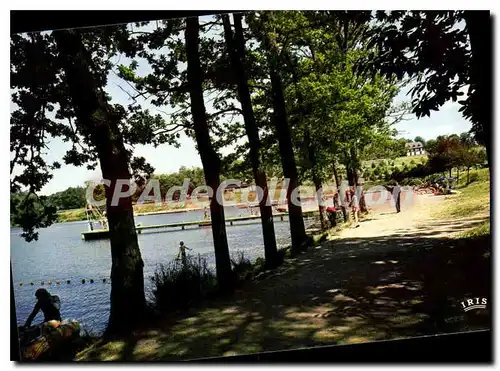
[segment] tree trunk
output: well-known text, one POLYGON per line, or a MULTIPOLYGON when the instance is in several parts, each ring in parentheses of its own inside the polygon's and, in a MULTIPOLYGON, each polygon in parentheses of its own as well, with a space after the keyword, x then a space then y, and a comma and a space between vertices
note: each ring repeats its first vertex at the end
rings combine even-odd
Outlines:
POLYGON ((450 166, 449 171, 449 178, 453 177, 452 176, 452 169, 450 166))
POLYGON ((145 306, 143 264, 136 234, 131 197, 122 197, 116 205, 111 205, 117 180, 130 180, 129 161, 119 128, 120 118, 113 112, 113 108, 108 104, 101 86, 96 82, 92 72, 92 58, 85 48, 77 31, 68 30, 53 32, 59 51, 59 60, 64 69, 70 95, 74 105, 79 124, 88 135, 98 154, 103 177, 111 182, 110 187, 106 187, 106 202, 112 260, 111 275, 111 303, 107 333, 115 333, 130 329, 143 317, 145 306))
POLYGON ((488 159, 488 166, 490 170, 493 161, 491 147, 492 134, 491 130, 492 122, 492 91, 491 80, 492 72, 491 63, 492 57, 491 52, 492 48, 491 39, 491 16, 489 11, 464 11, 464 15, 467 31, 469 35, 472 56, 470 66, 470 84, 474 91, 471 98, 471 110, 473 114, 472 120, 476 130, 478 139, 480 143, 485 145, 488 159))
POLYGON ((355 185, 355 180, 354 175, 352 169, 348 161, 345 165, 346 169, 347 177, 349 186, 352 187, 355 185))
POLYGON ((226 233, 224 211, 223 206, 218 203, 216 195, 220 184, 220 175, 221 161, 211 142, 206 116, 203 94, 203 76, 201 68, 199 52, 199 21, 198 17, 190 17, 186 19, 186 29, 185 33, 187 58, 187 74, 191 105, 191 112, 193 121, 196 140, 204 171, 206 183, 213 191, 213 196, 210 203, 212 235, 213 233, 217 278, 219 287, 223 292, 232 289, 233 285, 232 275, 229 251, 226 233))
POLYGON ((317 201, 318 201, 320 218, 321 227, 324 231, 325 230, 331 227, 329 219, 326 212, 326 209, 323 203, 323 198, 322 183, 317 174, 316 170, 314 168, 313 170, 313 181, 315 185, 317 201))
POLYGON ((467 179, 466 184, 469 185, 470 183, 470 167, 467 167, 467 179))
POLYGON ((267 56, 269 66, 273 100, 273 117, 278 139, 280 155, 283 169, 284 176, 289 179, 289 186, 287 190, 287 197, 292 245, 292 250, 296 252, 300 250, 304 241, 306 240, 306 234, 301 205, 293 205, 291 198, 291 194, 293 190, 298 189, 299 185, 298 173, 296 165, 288 122, 285 103, 282 86, 281 78, 279 74, 280 67, 276 58, 278 54, 266 35, 264 35, 264 44, 269 52, 267 56))
MULTIPOLYGON (((339 197, 339 203, 341 199, 340 190, 341 183, 340 181, 340 177, 339 177, 335 159, 334 158, 332 162, 334 177, 335 177, 336 187, 336 191, 339 197)), ((346 222, 348 221, 348 215, 346 210, 343 204, 340 205, 345 223, 346 222)))
POLYGON ((352 146, 350 150, 351 160, 351 168, 354 184, 356 187, 359 183, 358 174, 358 163, 356 149, 353 147, 352 146))
POLYGON ((279 262, 273 220, 271 204, 267 204, 267 200, 269 192, 266 175, 262 167, 260 152, 261 145, 252 105, 250 92, 248 84, 248 80, 244 66, 245 56, 245 46, 242 27, 242 18, 241 14, 233 14, 235 29, 235 38, 233 38, 229 17, 229 15, 223 15, 224 31, 227 47, 231 61, 231 64, 237 78, 238 95, 242 108, 246 133, 248 138, 253 175, 256 183, 263 191, 263 197, 259 205, 263 233, 266 267, 271 268, 276 267, 279 262))
POLYGON ((362 188, 358 188, 360 186, 359 182, 358 171, 359 166, 357 154, 355 147, 351 147, 351 151, 350 152, 351 156, 352 172, 353 182, 354 184, 357 188, 357 192, 359 202, 360 212, 366 213, 368 211, 365 198, 364 192, 362 192, 362 188))
POLYGON ((317 170, 316 156, 315 151, 310 139, 310 132, 308 128, 307 128, 304 136, 305 140, 305 144, 307 148, 308 154, 309 159, 311 163, 311 169, 314 185, 315 183, 316 195, 318 203, 321 227, 323 230, 328 229, 330 225, 328 217, 326 214, 326 210, 323 204, 323 198, 322 183, 318 175, 317 170))
POLYGON ((336 185, 336 189, 338 190, 340 186, 340 181, 336 164, 336 160, 334 159, 333 158, 332 165, 333 171, 336 185))

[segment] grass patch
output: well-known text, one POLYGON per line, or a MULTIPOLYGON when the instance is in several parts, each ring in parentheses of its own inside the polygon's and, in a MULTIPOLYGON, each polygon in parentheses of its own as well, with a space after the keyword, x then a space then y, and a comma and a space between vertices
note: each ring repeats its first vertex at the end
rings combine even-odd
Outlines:
POLYGON ((313 240, 313 246, 317 246, 321 244, 322 243, 327 241, 329 236, 329 232, 327 231, 326 231, 319 234, 312 236, 313 240))
POLYGON ((363 166, 366 167, 371 167, 371 164, 374 163, 377 165, 381 162, 384 161, 389 164, 393 162, 394 162, 394 166, 401 167, 406 163, 409 167, 412 160, 417 164, 421 163, 422 161, 426 162, 427 160, 427 156, 425 153, 424 155, 410 156, 406 156, 398 157, 394 159, 383 159, 371 160, 363 161, 363 166))
POLYGON ((477 170, 478 174, 478 180, 465 187, 460 188, 460 193, 449 198, 446 202, 444 206, 434 213, 434 217, 445 218, 449 217, 460 218, 471 217, 486 213, 490 208, 490 186, 488 169, 477 170))
POLYGON ((179 210, 194 207, 194 206, 191 202, 185 201, 187 202, 181 202, 158 206, 153 203, 149 204, 133 205, 134 214, 145 213, 157 212, 173 210, 179 210))
MULTIPOLYGON (((489 182, 489 173, 488 169, 471 169, 469 175, 469 180, 470 184, 468 185, 478 182, 489 182)), ((459 181, 456 187, 458 189, 464 188, 468 186, 467 183, 467 172, 465 171, 461 171, 459 177, 459 181)), ((455 177, 456 177, 456 171, 451 174, 455 177)))
POLYGON ((86 215, 85 210, 86 209, 82 208, 81 209, 77 209, 58 211, 57 214, 57 221, 60 222, 70 222, 77 221, 86 220, 86 215))
POLYGON ((491 234, 490 225, 490 219, 488 219, 478 226, 460 234, 456 237, 460 238, 472 238, 490 235, 491 234))

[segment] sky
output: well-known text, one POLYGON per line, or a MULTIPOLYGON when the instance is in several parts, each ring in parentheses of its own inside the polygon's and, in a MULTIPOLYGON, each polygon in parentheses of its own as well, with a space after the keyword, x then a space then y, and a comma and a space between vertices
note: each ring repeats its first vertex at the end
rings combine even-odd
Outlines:
MULTIPOLYGON (((471 123, 463 118, 459 111, 460 105, 450 101, 443 105, 439 111, 432 111, 430 117, 417 119, 415 115, 408 115, 406 120, 394 125, 399 132, 398 136, 411 139, 420 136, 427 140, 442 135, 465 132, 471 129, 471 123)), ((182 166, 191 167, 195 166, 202 167, 201 161, 193 140, 182 133, 179 140, 180 148, 164 144, 155 148, 151 145, 135 145, 134 155, 144 157, 155 169, 155 173, 164 173, 175 172, 182 166)), ((92 172, 83 167, 76 167, 72 165, 64 165, 61 159, 71 146, 59 139, 52 139, 48 144, 49 149, 45 157, 48 163, 59 161, 62 165, 60 169, 53 171, 53 177, 40 193, 46 195, 61 191, 69 187, 82 186, 86 180, 99 181, 102 177, 99 167, 92 172)), ((126 105, 131 103, 131 99, 123 90, 132 91, 124 81, 114 74, 110 74, 106 90, 111 96, 114 103, 126 105)), ((409 101, 410 97, 406 95, 409 90, 409 86, 400 92, 395 101, 409 101)), ((143 75, 149 72, 148 64, 139 62, 137 73, 143 75)), ((144 108, 149 108, 153 113, 158 112, 154 106, 144 100, 138 100, 144 108)), ((207 112, 213 110, 208 98, 205 97, 207 112)), ((129 64, 127 58, 122 57, 116 60, 123 64, 129 64)), ((231 150, 229 148, 222 151, 225 155, 231 150)), ((16 108, 11 104, 11 111, 16 108)))

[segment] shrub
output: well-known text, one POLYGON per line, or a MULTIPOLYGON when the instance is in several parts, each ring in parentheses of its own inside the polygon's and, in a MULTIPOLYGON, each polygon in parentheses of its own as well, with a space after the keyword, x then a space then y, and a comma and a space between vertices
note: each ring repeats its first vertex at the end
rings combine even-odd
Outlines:
POLYGON ((376 168, 376 166, 374 162, 371 163, 371 168, 374 169, 376 168))
POLYGON ((411 165, 415 165, 416 163, 414 159, 411 159, 410 164, 411 165))
POLYGON ((245 257, 243 251, 239 251, 235 254, 237 255, 236 259, 231 258, 232 269, 236 276, 238 280, 244 280, 248 279, 251 275, 254 268, 250 260, 245 257))
POLYGON ((185 309, 191 305, 199 302, 214 292, 216 287, 216 278, 213 272, 208 268, 206 260, 198 255, 198 259, 194 259, 188 255, 186 267, 180 260, 174 260, 166 265, 161 264, 157 268, 152 278, 153 284, 154 307, 161 311, 169 311, 179 309, 185 309))
POLYGON ((476 173, 471 173, 469 177, 469 184, 475 182, 479 180, 479 175, 476 173))

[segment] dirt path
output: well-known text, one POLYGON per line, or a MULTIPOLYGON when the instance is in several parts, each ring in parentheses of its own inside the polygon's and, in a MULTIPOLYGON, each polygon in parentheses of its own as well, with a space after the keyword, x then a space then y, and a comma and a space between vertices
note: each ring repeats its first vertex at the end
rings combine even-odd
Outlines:
POLYGON ((487 218, 487 214, 472 218, 437 220, 432 216, 433 212, 446 200, 447 196, 423 195, 419 195, 414 197, 412 201, 408 206, 402 205, 402 210, 399 214, 392 208, 387 205, 379 208, 371 213, 368 218, 360 223, 360 227, 356 228, 351 228, 341 231, 334 239, 353 238, 383 237, 398 234, 411 234, 426 231, 422 236, 442 237, 446 236, 451 237, 479 224, 487 218))
POLYGON ((316 345, 353 343, 487 327, 487 315, 465 314, 457 305, 467 295, 488 295, 490 278, 488 264, 479 248, 473 250, 448 237, 473 226, 482 220, 436 220, 431 217, 432 212, 444 201, 444 197, 430 196, 418 196, 414 204, 398 214, 390 208, 376 210, 358 228, 343 230, 340 235, 294 259, 286 260, 285 264, 267 277, 249 284, 229 300, 220 300, 186 314, 180 319, 167 319, 152 330, 146 330, 126 340, 102 344, 86 350, 76 358, 83 360, 123 360, 188 359, 297 348, 316 345))

